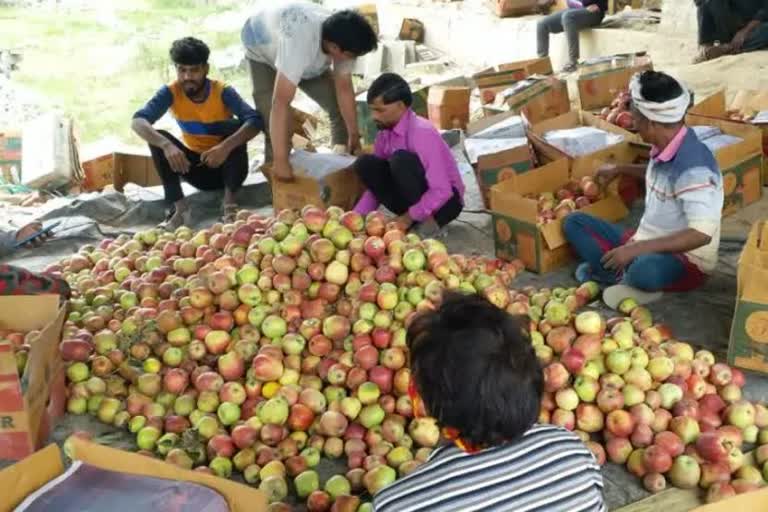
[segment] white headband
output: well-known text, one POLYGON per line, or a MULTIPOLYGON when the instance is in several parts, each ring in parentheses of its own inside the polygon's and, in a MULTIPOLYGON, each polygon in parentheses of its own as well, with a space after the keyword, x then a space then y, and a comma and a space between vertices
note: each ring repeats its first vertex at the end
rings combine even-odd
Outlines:
POLYGON ((630 84, 630 91, 633 104, 638 110, 642 114, 651 121, 662 123, 671 124, 680 122, 685 116, 690 104, 691 94, 689 90, 682 82, 678 81, 684 93, 678 97, 662 103, 658 103, 649 101, 644 98, 641 91, 640 76, 639 72, 632 77, 630 84))

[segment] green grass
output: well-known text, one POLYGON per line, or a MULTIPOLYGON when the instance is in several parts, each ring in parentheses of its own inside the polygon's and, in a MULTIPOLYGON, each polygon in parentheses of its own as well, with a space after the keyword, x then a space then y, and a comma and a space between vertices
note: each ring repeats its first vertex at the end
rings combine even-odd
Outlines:
MULTIPOLYGON (((239 29, 218 32, 205 28, 205 18, 226 11, 229 7, 218 5, 206 5, 199 0, 143 0, 143 6, 137 7, 137 2, 129 2, 131 9, 117 11, 115 25, 104 24, 93 11, 0 8, 0 31, 3 48, 21 48, 23 55, 20 70, 13 75, 14 80, 43 96, 53 106, 60 108, 74 119, 82 142, 87 143, 107 137, 116 137, 128 143, 140 143, 129 127, 132 114, 145 103, 159 87, 173 79, 168 58, 168 49, 174 39, 191 34, 206 41, 214 52, 239 43, 239 29)), ((210 76, 222 78, 236 87, 244 97, 250 97, 250 86, 245 72, 229 73, 223 76, 213 68, 210 76)))

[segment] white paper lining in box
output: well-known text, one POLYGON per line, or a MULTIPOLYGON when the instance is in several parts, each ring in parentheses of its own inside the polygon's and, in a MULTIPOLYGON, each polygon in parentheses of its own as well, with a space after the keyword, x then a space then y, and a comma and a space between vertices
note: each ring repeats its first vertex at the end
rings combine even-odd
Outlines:
POLYGON ((573 156, 585 155, 599 151, 605 148, 622 142, 625 138, 621 135, 612 133, 589 126, 581 126, 575 128, 556 130, 545 133, 544 137, 547 142, 560 149, 567 154, 573 156))
POLYGON ((340 155, 332 153, 315 153, 302 150, 294 150, 290 156, 291 165, 296 169, 301 169, 305 171, 305 175, 314 179, 320 180, 335 172, 348 167, 354 163, 356 157, 347 155, 340 155))
POLYGON ((501 139, 524 138, 526 134, 522 118, 519 116, 512 116, 472 135, 472 138, 493 139, 501 139))
POLYGON ((476 164, 480 156, 493 154, 527 145, 527 138, 495 139, 485 139, 467 138, 464 144, 467 155, 471 164, 476 164))

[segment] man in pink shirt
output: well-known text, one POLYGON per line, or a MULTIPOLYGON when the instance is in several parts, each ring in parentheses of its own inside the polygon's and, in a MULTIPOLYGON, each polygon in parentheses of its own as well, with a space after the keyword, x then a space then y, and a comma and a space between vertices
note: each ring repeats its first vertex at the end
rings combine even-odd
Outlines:
POLYGON ((412 93, 407 82, 397 74, 387 73, 377 78, 369 88, 367 99, 373 118, 379 130, 374 146, 374 154, 360 156, 355 164, 356 172, 367 189, 355 208, 357 212, 365 215, 382 204, 398 216, 397 221, 407 229, 413 228, 425 236, 430 236, 457 217, 462 212, 464 187, 457 165, 449 148, 439 133, 429 121, 415 114, 412 109, 412 93))

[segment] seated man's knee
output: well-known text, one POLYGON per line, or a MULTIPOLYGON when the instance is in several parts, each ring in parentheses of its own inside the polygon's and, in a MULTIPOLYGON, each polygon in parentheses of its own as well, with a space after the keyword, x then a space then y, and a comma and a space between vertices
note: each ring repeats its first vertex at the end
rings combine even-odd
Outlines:
POLYGON ((390 156, 389 161, 390 166, 393 172, 400 172, 404 170, 412 171, 414 168, 422 166, 420 159, 415 153, 404 150, 397 150, 390 156))
POLYGON ((654 255, 643 255, 636 258, 626 269, 624 273, 624 280, 628 285, 641 290, 648 291, 660 291, 672 283, 664 283, 664 274, 660 270, 660 265, 654 255))
POLYGON ((567 237, 571 234, 582 231, 585 225, 585 220, 590 216, 582 212, 573 212, 566 216, 563 221, 563 230, 567 237))
POLYGON ((355 172, 359 175, 365 174, 371 172, 379 172, 384 161, 380 158, 370 154, 366 154, 358 156, 353 165, 355 172))

